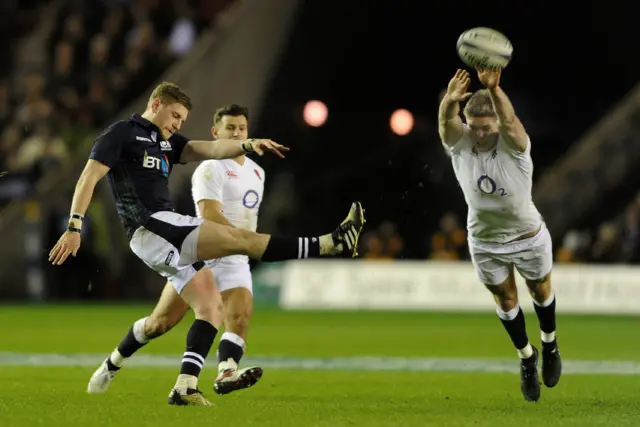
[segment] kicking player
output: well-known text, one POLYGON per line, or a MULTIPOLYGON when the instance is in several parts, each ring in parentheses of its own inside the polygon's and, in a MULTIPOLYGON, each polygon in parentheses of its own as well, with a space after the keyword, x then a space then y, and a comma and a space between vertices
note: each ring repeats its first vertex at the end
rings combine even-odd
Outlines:
POLYGON ((540 384, 537 371, 538 351, 529 341, 525 327, 525 319, 519 304, 514 274, 514 267, 525 280, 534 301, 534 308, 540 323, 542 343, 542 374, 544 385, 552 388, 558 383, 561 373, 561 361, 556 338, 556 300, 551 288, 552 252, 552 241, 543 219, 531 199, 533 166, 530 153, 531 142, 506 94, 499 86, 501 70, 479 70, 478 78, 486 88, 472 94, 467 92, 470 82, 470 74, 459 69, 450 82, 439 109, 439 135, 451 157, 453 168, 468 206, 467 228, 471 258, 479 278, 493 295, 497 304, 497 313, 512 341, 521 360, 521 390, 527 401, 538 401, 540 396, 540 384), (465 125, 459 115, 459 102, 468 100, 464 109, 465 125))
MULTIPOLYGON (((215 314, 221 311, 215 307, 217 289, 192 280, 208 260, 234 255, 242 255, 267 262, 334 255, 345 252, 355 255, 359 236, 364 222, 363 211, 359 203, 354 203, 346 219, 331 233, 320 236, 288 238, 271 236, 175 213, 169 195, 168 178, 174 164, 201 160, 235 158, 253 151, 262 156, 266 150, 281 156, 288 148, 267 139, 192 141, 177 133, 191 110, 191 100, 178 86, 164 81, 153 90, 144 113, 112 124, 97 138, 75 189, 68 228, 50 252, 49 261, 58 266, 79 249, 82 221, 98 181, 107 175, 119 215, 128 235, 132 251, 152 269, 168 279, 195 313, 195 319, 187 335, 186 349, 177 382, 169 397, 169 403, 179 405, 211 405, 198 389, 198 377, 217 333, 215 314)), ((133 326, 128 335, 126 353, 132 354, 141 344, 140 327, 133 326)))
MULTIPOLYGON (((225 394, 254 385, 262 377, 262 369, 258 367, 238 369, 238 365, 246 349, 245 343, 249 321, 253 311, 252 278, 247 257, 243 255, 234 255, 207 262, 207 267, 211 267, 213 274, 204 267, 192 280, 199 280, 202 286, 218 287, 221 295, 216 294, 216 307, 222 305, 224 310, 215 315, 217 329, 223 318, 225 329, 218 347, 218 376, 214 384, 214 390, 219 394, 225 394)), ((192 180, 192 191, 198 217, 238 228, 256 231, 259 205, 262 201, 265 177, 264 170, 244 154, 234 159, 204 161, 196 168, 192 180)), ((171 283, 167 283, 156 307, 149 316, 139 320, 138 334, 144 344, 167 332, 179 323, 188 310, 188 306, 180 297, 171 283)), ((248 109, 237 105, 231 105, 217 109, 213 117, 212 136, 217 139, 244 140, 248 138, 248 109)), ((108 359, 95 371, 88 384, 88 393, 105 393, 126 358, 122 353, 127 353, 126 337, 108 359)))

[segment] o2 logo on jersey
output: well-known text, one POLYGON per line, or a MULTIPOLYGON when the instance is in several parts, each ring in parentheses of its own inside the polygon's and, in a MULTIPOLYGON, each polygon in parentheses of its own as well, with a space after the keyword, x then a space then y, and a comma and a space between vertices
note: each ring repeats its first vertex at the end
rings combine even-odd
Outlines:
POLYGON ((145 150, 145 154, 143 160, 143 166, 144 168, 160 170, 162 174, 165 178, 169 176, 170 169, 169 168, 169 163, 168 156, 164 155, 160 158, 149 156, 145 150))
POLYGON ((249 209, 253 209, 254 208, 258 205, 259 201, 259 196, 257 192, 253 190, 248 190, 245 194, 242 199, 242 202, 245 207, 249 209))
POLYGON ((479 190, 485 194, 489 195, 493 195, 497 192, 499 196, 506 196, 507 194, 504 188, 498 188, 496 182, 492 178, 487 175, 481 175, 477 182, 477 186, 479 190))

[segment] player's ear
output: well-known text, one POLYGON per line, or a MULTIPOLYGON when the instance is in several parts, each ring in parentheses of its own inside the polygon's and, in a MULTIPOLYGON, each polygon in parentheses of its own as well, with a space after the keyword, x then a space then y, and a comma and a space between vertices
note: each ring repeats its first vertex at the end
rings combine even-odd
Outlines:
POLYGON ((211 133, 214 139, 217 139, 217 131, 214 125, 211 129, 211 133))
POLYGON ((153 113, 157 113, 159 107, 161 103, 161 102, 160 98, 156 98, 152 103, 152 111, 153 113))

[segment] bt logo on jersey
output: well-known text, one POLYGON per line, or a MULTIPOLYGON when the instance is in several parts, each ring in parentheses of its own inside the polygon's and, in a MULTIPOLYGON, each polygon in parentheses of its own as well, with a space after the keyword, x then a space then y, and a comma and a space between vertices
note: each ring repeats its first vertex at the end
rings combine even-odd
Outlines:
POLYGON ((160 158, 149 156, 145 150, 145 154, 143 160, 143 166, 144 168, 160 170, 164 177, 169 177, 169 161, 166 155, 164 155, 160 158))

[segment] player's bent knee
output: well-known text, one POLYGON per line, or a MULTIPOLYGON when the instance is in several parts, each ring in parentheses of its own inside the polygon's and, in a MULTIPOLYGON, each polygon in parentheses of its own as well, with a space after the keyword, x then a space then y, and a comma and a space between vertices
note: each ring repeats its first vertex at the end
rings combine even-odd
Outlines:
POLYGON ((488 290, 492 293, 495 301, 498 305, 503 311, 508 311, 514 308, 518 303, 518 297, 517 288, 515 287, 515 283, 511 284, 508 278, 506 281, 499 285, 485 285, 488 290))
POLYGON ((145 323, 145 334, 150 338, 155 338, 160 336, 166 333, 174 327, 178 323, 179 319, 176 320, 172 319, 168 316, 161 316, 157 317, 152 315, 148 317, 145 323))

